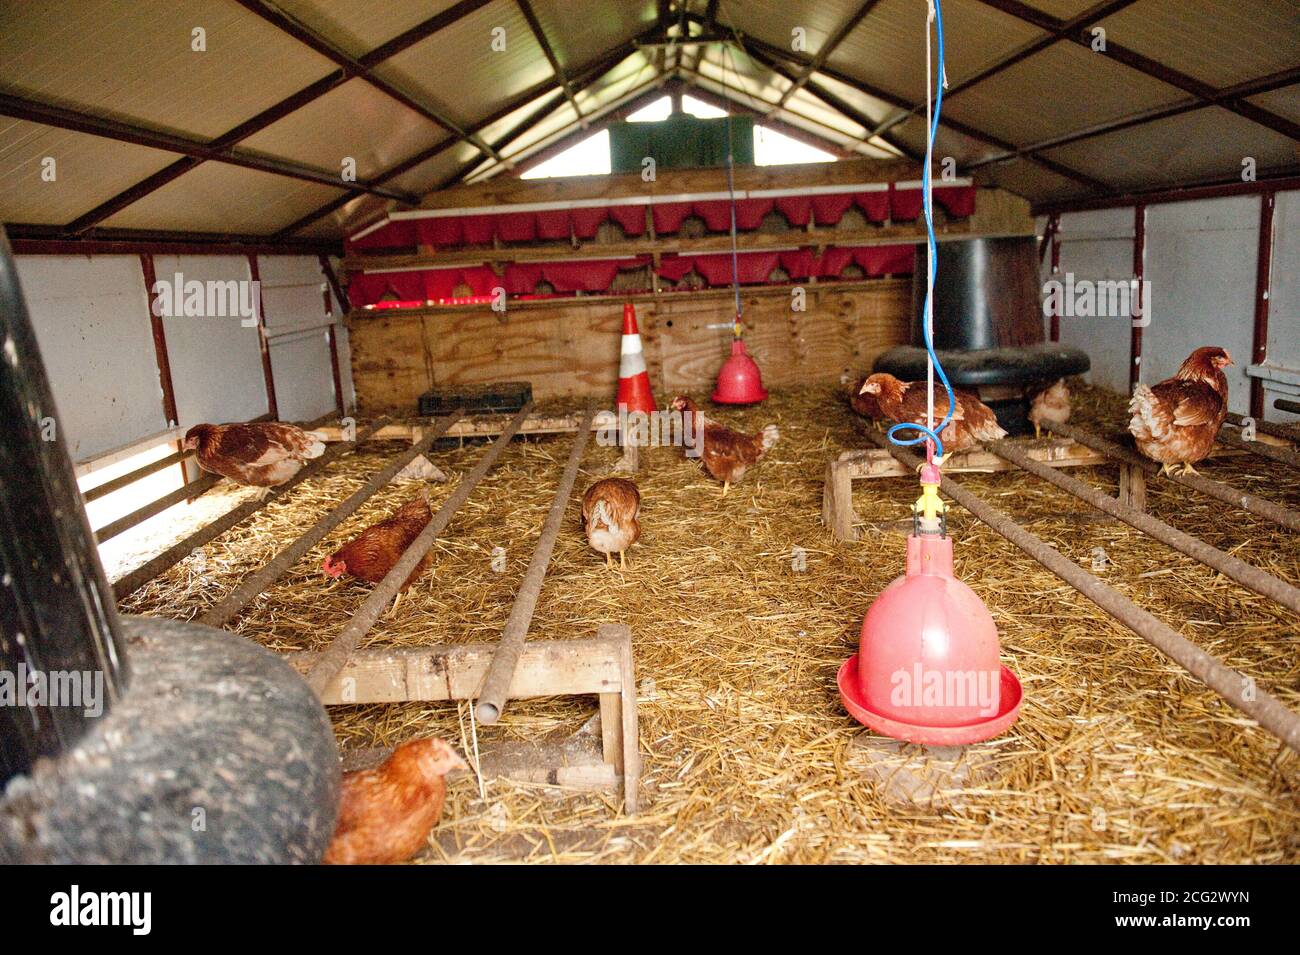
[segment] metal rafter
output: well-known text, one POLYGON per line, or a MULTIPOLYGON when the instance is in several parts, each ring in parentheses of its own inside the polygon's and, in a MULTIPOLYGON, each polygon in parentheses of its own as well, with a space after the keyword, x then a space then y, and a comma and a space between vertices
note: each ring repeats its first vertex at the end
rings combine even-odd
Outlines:
MULTIPOLYGON (((948 88, 943 96, 946 101, 1065 39, 1069 33, 1081 30, 1099 20, 1112 15, 1133 4, 1137 0, 1107 0, 1062 23, 1059 28, 1048 31, 1044 36, 1034 40, 1000 60, 948 88)), ((876 127, 872 132, 878 135, 891 129, 923 110, 925 103, 914 105, 908 110, 887 119, 876 127)))
MULTIPOLYGON (((533 9, 529 0, 515 0, 550 65, 560 86, 577 116, 581 119, 583 115, 575 96, 565 70, 561 65, 533 9)), ((493 155, 494 160, 501 161, 499 155, 493 155)))
MULTIPOLYGON (((338 174, 290 162, 214 146, 208 142, 95 115, 79 110, 45 103, 9 94, 0 93, 0 114, 44 125, 184 155, 194 160, 219 162, 338 188, 348 187, 338 174)), ((357 180, 353 185, 357 191, 406 202, 413 201, 414 197, 402 192, 383 188, 368 181, 357 180)))
POLYGON ((791 97, 807 83, 829 56, 878 4, 881 0, 866 0, 858 8, 820 47, 810 63, 801 71, 797 78, 783 94, 778 102, 768 113, 769 117, 773 116, 782 109, 791 97))
MULTIPOLYGON (((966 165, 968 170, 1021 157, 1027 153, 1065 146, 1096 137, 1208 108, 1213 104, 1200 99, 1193 99, 1179 103, 1155 108, 1033 143, 1013 151, 991 156, 966 165)), ((1219 91, 1219 97, 1236 99, 1256 95, 1300 83, 1300 66, 1237 84, 1219 91)))
MULTIPOLYGON (((362 80, 414 112, 474 146, 493 159, 500 159, 483 141, 471 135, 443 113, 401 91, 386 80, 374 74, 367 63, 346 53, 316 31, 279 8, 268 0, 234 0, 240 5, 306 46, 340 66, 348 77, 362 80)), ((475 8, 484 4, 476 3, 475 8)))
MULTIPOLYGON (((338 87, 350 78, 346 70, 338 69, 259 113, 206 144, 213 149, 225 150, 246 139, 338 87)), ((80 235, 121 210, 196 167, 205 160, 187 156, 132 186, 79 217, 64 228, 66 233, 80 235)), ((491 0, 460 0, 462 1, 415 26, 362 57, 358 60, 367 70, 387 59, 400 53, 483 6, 491 0)), ((453 136, 449 142, 458 142, 453 136)))
MULTIPOLYGON (((1240 99, 1224 98, 1219 90, 1211 85, 1119 44, 1107 38, 1105 48, 1097 53, 1191 94, 1209 105, 1219 106, 1289 138, 1300 141, 1300 124, 1240 99)), ((1016 0, 980 0, 984 5, 992 7, 1045 30, 1062 30, 1066 23, 1016 0)), ((1084 28, 1065 33, 1065 39, 1092 50, 1093 38, 1084 28)))

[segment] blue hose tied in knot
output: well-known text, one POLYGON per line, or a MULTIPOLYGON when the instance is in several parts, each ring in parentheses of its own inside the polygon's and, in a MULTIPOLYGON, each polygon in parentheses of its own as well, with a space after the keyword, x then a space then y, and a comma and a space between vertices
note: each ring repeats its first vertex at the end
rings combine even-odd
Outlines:
MULTIPOLYGON (((933 145, 937 134, 943 95, 944 55, 944 39, 941 0, 933 0, 935 10, 938 64, 934 114, 929 132, 923 175, 923 197, 928 251, 927 262, 928 278, 924 315, 931 314, 933 290, 935 279, 937 250, 933 221, 931 172, 933 145)), ((927 355, 946 391, 948 404, 946 413, 941 422, 932 430, 922 425, 908 422, 893 425, 886 434, 893 444, 906 447, 932 440, 937 454, 943 457, 943 445, 939 435, 953 418, 956 403, 953 389, 935 353, 931 329, 923 321, 927 355), (900 431, 916 432, 917 436, 906 441, 895 436, 900 431)))

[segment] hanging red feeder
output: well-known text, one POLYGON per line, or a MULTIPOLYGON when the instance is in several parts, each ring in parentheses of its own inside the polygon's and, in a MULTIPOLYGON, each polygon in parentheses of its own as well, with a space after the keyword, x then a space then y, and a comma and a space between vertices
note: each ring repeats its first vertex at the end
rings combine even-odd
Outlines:
POLYGON ((742 339, 736 336, 732 343, 731 354, 720 370, 712 400, 717 403, 730 404, 755 404, 768 398, 768 393, 762 386, 761 373, 757 364, 747 353, 742 339))
POLYGON ((923 494, 907 546, 906 573, 886 587, 871 606, 862 624, 859 651, 839 669, 838 683, 843 704, 853 717, 881 735, 924 745, 965 745, 990 739, 1006 731, 1018 718, 1023 691, 1013 671, 1000 664, 998 633, 989 611, 971 588, 953 576, 953 546, 939 517, 942 506, 937 499, 938 469, 930 465, 923 474, 923 494))

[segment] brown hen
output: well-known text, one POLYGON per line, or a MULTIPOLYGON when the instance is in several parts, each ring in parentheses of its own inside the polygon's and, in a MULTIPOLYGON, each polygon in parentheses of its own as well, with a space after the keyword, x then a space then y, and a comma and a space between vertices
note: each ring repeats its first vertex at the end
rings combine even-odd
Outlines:
MULTIPOLYGON (((939 435, 945 455, 975 447, 981 442, 996 440, 1006 436, 1007 432, 999 426, 994 412, 972 393, 954 389, 956 408, 952 419, 939 435)), ((870 376, 862 386, 863 393, 875 395, 881 410, 886 417, 900 423, 927 424, 927 395, 925 382, 903 382, 888 373, 878 373, 870 376)), ((937 424, 947 413, 948 405, 946 392, 936 385, 934 405, 934 415, 937 424)))
POLYGON ((735 431, 713 421, 700 412, 695 402, 689 397, 679 396, 672 399, 671 408, 683 414, 684 433, 690 435, 695 443, 706 471, 715 479, 723 482, 723 496, 727 494, 731 483, 739 481, 750 467, 757 463, 779 439, 779 430, 775 424, 766 425, 761 432, 753 435, 735 431), (685 424, 689 415, 691 424, 685 424))
POLYGON ((1200 347, 1184 361, 1175 375, 1153 386, 1137 384, 1129 406, 1132 417, 1128 426, 1142 454, 1162 465, 1160 473, 1173 473, 1173 465, 1181 465, 1184 473, 1197 473, 1192 465, 1209 455, 1228 412, 1228 383, 1222 368, 1233 363, 1228 351, 1219 347, 1200 347))
MULTIPOLYGON (((403 504, 390 518, 365 529, 353 539, 323 561, 322 568, 328 576, 337 579, 347 574, 371 583, 379 583, 393 568, 405 551, 427 526, 432 516, 427 497, 423 494, 403 504)), ((426 553, 400 587, 393 608, 399 603, 403 592, 426 570, 431 559, 431 553, 426 553)))
POLYGON ((465 763, 449 744, 437 737, 410 741, 398 746, 386 762, 373 769, 344 773, 335 833, 323 859, 325 865, 392 864, 409 859, 427 845, 429 835, 440 819, 446 792, 445 775, 456 769, 465 768, 465 763))
POLYGON ((591 548, 606 555, 608 566, 612 566, 612 554, 618 552, 620 559, 620 567, 626 567, 625 551, 640 538, 640 526, 638 520, 640 496, 637 486, 631 481, 620 478, 606 478, 592 484, 584 494, 582 502, 583 525, 591 548))
POLYGON ((201 424, 190 427, 181 443, 183 449, 196 451, 196 458, 203 469, 223 476, 239 484, 267 488, 285 483, 297 473, 306 461, 324 454, 325 446, 318 435, 293 425, 279 422, 250 422, 223 425, 201 424))

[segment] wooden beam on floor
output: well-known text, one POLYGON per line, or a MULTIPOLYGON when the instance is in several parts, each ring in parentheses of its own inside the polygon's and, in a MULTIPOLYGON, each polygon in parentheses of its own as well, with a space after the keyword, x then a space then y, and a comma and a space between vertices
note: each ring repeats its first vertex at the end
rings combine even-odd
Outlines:
POLYGON ((423 439, 390 461, 355 492, 325 515, 294 542, 282 550, 269 562, 245 580, 233 591, 199 618, 198 622, 210 626, 221 627, 289 570, 297 561, 376 492, 391 481, 407 464, 426 451, 438 440, 449 425, 459 417, 460 411, 455 411, 440 420, 437 426, 423 439))
MULTIPOLYGON (((515 435, 532 406, 531 402, 516 414, 504 431, 480 458, 474 468, 463 477, 451 495, 362 604, 328 646, 318 657, 307 675, 308 684, 318 696, 322 696, 346 664, 361 640, 369 631, 429 550, 437 537, 446 527, 477 485, 483 479, 515 435)), ((414 447, 431 445, 436 435, 425 439, 414 447)))
POLYGON ((491 665, 476 703, 477 720, 488 725, 496 723, 504 707, 516 667, 520 658, 556 540, 560 531, 585 449, 591 434, 591 423, 595 413, 594 407, 588 407, 579 423, 573 445, 539 538, 516 596, 491 665))

